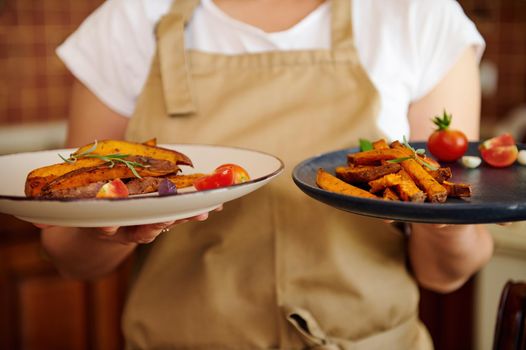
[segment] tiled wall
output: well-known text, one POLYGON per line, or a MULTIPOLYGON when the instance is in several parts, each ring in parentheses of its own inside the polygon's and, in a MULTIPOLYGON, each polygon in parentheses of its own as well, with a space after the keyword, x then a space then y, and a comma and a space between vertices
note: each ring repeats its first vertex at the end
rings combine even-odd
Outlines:
MULTIPOLYGON (((63 119, 67 112, 68 90, 72 80, 65 68, 54 54, 54 49, 85 17, 104 0, 0 0, 0 124, 63 119)), ((526 102, 526 0, 459 0, 467 13, 476 23, 488 43, 484 59, 498 67, 497 93, 488 95, 483 98, 483 125, 492 126, 496 120, 501 120, 514 108, 526 102)))
MULTIPOLYGON (((487 44, 487 49, 483 58, 485 62, 495 65, 498 73, 497 88, 495 93, 483 96, 483 126, 489 126, 485 132, 491 133, 491 126, 497 123, 503 124, 510 113, 521 105, 526 107, 526 0, 459 0, 470 18, 475 21, 487 44)), ((526 124, 526 114, 520 114, 525 121, 522 125, 526 124)), ((526 137, 526 128, 521 134, 526 137)))
POLYGON ((103 0, 0 0, 0 125, 9 124, 64 119, 68 108, 68 93, 72 79, 61 62, 54 54, 54 50, 81 22, 90 12, 100 4, 103 0))

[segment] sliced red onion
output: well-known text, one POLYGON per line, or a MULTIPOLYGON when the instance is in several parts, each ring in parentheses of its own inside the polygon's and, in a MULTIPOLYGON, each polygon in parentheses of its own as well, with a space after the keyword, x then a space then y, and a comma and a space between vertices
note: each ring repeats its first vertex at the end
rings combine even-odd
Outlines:
POLYGON ((162 196, 173 195, 177 194, 177 189, 176 185, 167 178, 164 178, 160 183, 158 189, 159 196, 162 196))

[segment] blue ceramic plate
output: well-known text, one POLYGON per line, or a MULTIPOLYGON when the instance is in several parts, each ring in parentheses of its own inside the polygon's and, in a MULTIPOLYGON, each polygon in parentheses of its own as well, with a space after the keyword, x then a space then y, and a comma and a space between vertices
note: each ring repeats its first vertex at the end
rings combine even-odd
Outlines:
MULTIPOLYGON (((494 223, 526 220, 526 167, 516 163, 512 167, 496 169, 484 164, 475 169, 468 169, 457 163, 443 163, 442 166, 449 166, 452 170, 452 182, 472 184, 473 196, 467 200, 450 198, 444 203, 414 203, 371 199, 348 196, 327 191, 319 188, 315 183, 317 169, 322 168, 333 174, 337 166, 346 165, 346 154, 359 151, 354 148, 326 153, 306 160, 297 165, 293 171, 293 180, 302 191, 313 198, 336 208, 357 214, 386 219, 411 222, 459 224, 494 223)), ((476 142, 471 142, 466 155, 479 155, 476 142)), ((425 148, 425 143, 413 143, 414 148, 425 148)), ((526 145, 519 145, 519 149, 526 149, 526 145)))

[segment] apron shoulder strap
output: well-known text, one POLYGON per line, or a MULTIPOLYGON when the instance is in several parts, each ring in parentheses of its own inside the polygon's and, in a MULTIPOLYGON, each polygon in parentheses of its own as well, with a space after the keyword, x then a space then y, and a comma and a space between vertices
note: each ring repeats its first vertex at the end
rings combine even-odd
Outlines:
POLYGON ((170 115, 177 115, 195 113, 196 109, 192 97, 190 85, 190 78, 187 63, 184 40, 184 29, 194 10, 199 3, 199 0, 174 0, 168 13, 161 18, 156 28, 157 47, 159 58, 163 89, 167 113, 170 115))
POLYGON ((351 48, 354 46, 352 20, 352 0, 332 0, 331 9, 331 35, 332 47, 333 49, 342 48, 351 48))

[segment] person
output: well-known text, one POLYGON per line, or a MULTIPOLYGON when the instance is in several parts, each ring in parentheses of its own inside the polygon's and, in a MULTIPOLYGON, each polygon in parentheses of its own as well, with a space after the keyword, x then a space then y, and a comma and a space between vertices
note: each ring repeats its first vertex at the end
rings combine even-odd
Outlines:
POLYGON ((139 247, 140 267, 131 287, 123 317, 123 331, 129 349, 431 349, 432 341, 418 318, 418 285, 443 293, 457 289, 492 257, 493 241, 484 226, 412 224, 406 236, 384 221, 340 211, 306 197, 291 181, 291 167, 312 155, 356 145, 359 138, 425 140, 434 129, 430 119, 445 108, 453 114, 453 126, 475 141, 479 132, 480 96, 478 65, 485 43, 458 3, 452 0, 325 0, 107 0, 57 49, 59 55, 77 79, 73 87, 67 144, 72 147, 103 139, 126 139, 140 141, 156 137, 160 143, 207 143, 251 148, 274 154, 286 162, 285 174, 254 193, 225 205, 221 213, 206 214, 180 221, 138 226, 95 229, 48 227, 42 230, 42 244, 64 276, 95 278, 113 270, 139 247))

